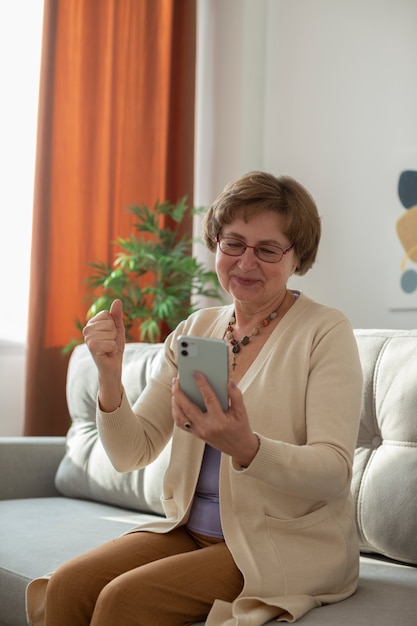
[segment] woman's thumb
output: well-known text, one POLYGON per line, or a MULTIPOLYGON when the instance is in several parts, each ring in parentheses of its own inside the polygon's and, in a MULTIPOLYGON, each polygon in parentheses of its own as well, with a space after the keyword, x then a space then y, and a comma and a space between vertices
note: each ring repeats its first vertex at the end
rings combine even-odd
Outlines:
POLYGON ((117 299, 112 302, 112 304, 110 308, 110 314, 112 317, 117 328, 123 327, 123 307, 121 299, 117 299))

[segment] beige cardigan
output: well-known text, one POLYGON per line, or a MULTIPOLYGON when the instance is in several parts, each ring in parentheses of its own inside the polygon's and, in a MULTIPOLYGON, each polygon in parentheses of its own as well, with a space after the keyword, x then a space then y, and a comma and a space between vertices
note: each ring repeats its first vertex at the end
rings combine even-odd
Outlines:
MULTIPOLYGON (((356 344, 350 324, 339 311, 319 305, 302 294, 280 322, 239 384, 253 429, 261 437, 259 451, 249 467, 241 471, 235 470, 229 457, 222 455, 220 473, 221 521, 226 542, 245 579, 243 591, 233 603, 215 601, 206 622, 208 626, 259 626, 275 616, 280 621, 294 621, 314 607, 342 600, 355 592, 358 577, 359 555, 350 489, 352 462, 357 436, 361 403, 362 373, 356 344)), ((176 373, 176 337, 180 334, 222 337, 231 312, 231 306, 201 310, 189 318, 167 339, 158 372, 145 389, 134 408, 139 420, 125 398, 117 411, 107 414, 98 411, 97 420, 101 439, 114 466, 121 471, 134 470, 154 460, 169 439, 173 437, 171 458, 164 482, 163 502, 167 517, 137 529, 165 532, 186 522, 199 473, 205 443, 173 426, 171 414, 171 382, 176 373)), ((48 576, 32 582, 28 587, 27 602, 32 624, 43 625, 43 603, 48 576)))
MULTIPOLYGON (((362 392, 362 372, 355 339, 350 324, 340 312, 320 305, 302 294, 280 322, 239 384, 253 429, 260 437, 260 449, 249 467, 242 471, 235 470, 228 455, 222 455, 220 473, 221 521, 226 542, 245 579, 244 590, 233 603, 215 602, 207 621, 207 626, 257 626, 277 615, 280 621, 294 621, 313 607, 342 600, 352 594, 357 586, 359 557, 350 487, 353 455, 357 438, 362 392)), ((118 410, 110 414, 98 413, 98 426, 101 439, 113 464, 121 471, 129 471, 152 462, 173 435, 171 459, 164 481, 163 502, 167 518, 140 528, 163 532, 186 522, 198 476, 205 443, 173 426, 171 414, 171 382, 176 373, 176 337, 180 334, 222 337, 231 312, 231 306, 203 309, 183 322, 167 340, 159 369, 132 411, 125 398, 118 410)))

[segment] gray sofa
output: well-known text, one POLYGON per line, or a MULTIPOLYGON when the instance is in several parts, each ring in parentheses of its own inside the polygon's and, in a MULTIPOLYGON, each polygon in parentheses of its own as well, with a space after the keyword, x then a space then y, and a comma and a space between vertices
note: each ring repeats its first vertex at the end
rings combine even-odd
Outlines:
MULTIPOLYGON (((65 560, 126 531, 152 515, 162 515, 160 496, 162 476, 169 456, 169 446, 155 463, 144 470, 120 475, 112 468, 98 440, 95 422, 95 404, 97 387, 95 367, 85 346, 78 346, 70 358, 67 381, 67 396, 72 422, 67 438, 0 438, 0 626, 22 626, 26 625, 25 590, 30 580, 53 570, 65 560)), ((299 620, 300 626, 413 626, 417 621, 417 331, 357 330, 356 334, 365 376, 365 383, 361 424, 355 459, 352 489, 356 505, 356 522, 362 551, 360 581, 356 594, 344 602, 315 609, 299 620)), ((131 402, 138 396, 151 372, 161 346, 148 344, 128 344, 125 353, 124 383, 131 402)))

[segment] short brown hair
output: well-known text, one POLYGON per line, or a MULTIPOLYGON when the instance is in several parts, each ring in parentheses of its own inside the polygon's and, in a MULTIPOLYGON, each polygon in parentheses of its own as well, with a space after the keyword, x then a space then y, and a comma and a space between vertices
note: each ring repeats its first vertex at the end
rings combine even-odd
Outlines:
POLYGON ((293 245, 298 262, 295 272, 301 276, 311 268, 315 260, 321 235, 321 223, 316 204, 310 194, 302 185, 292 178, 286 176, 276 177, 271 174, 260 171, 252 171, 245 174, 236 180, 229 183, 209 208, 204 217, 202 236, 208 248, 214 252, 216 248, 216 239, 224 225, 229 224, 236 218, 237 213, 242 212, 245 220, 250 218, 266 210, 272 211, 285 216, 286 220, 285 234, 293 245))

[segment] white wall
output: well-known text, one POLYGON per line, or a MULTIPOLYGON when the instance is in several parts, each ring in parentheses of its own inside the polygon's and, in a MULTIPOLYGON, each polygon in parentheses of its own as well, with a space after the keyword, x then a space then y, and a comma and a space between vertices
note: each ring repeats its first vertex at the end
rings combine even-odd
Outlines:
POLYGON ((417 20, 417 3, 413 0, 241 0, 199 0, 199 28, 206 36, 204 47, 199 49, 199 63, 210 67, 210 80, 199 83, 199 97, 206 107, 198 107, 197 163, 202 170, 196 180, 196 198, 205 204, 214 198, 226 181, 251 168, 259 168, 294 176, 306 185, 316 198, 322 218, 323 234, 318 262, 306 277, 294 279, 292 284, 318 300, 342 309, 356 327, 417 328, 417 292, 405 299, 398 291, 400 264, 404 252, 395 233, 395 222, 404 210, 397 197, 398 178, 402 169, 417 169, 417 82, 414 78, 417 61, 417 39, 413 30, 417 20))
POLYGON ((275 171, 284 171, 301 179, 312 191, 318 202, 323 221, 323 239, 317 267, 298 283, 313 296, 343 309, 350 317, 354 325, 403 328, 417 327, 417 298, 409 297, 416 310, 394 311, 388 307, 397 304, 386 281, 396 279, 389 274, 389 266, 398 258, 398 266, 404 254, 397 244, 394 230, 396 218, 404 211, 395 195, 401 166, 417 169, 417 82, 414 78, 417 61, 417 39, 413 30, 417 20, 417 3, 412 0, 324 0, 302 1, 269 0, 268 5, 267 34, 267 73, 265 99, 266 128, 264 164, 275 171), (408 165, 401 155, 410 152, 408 165))

